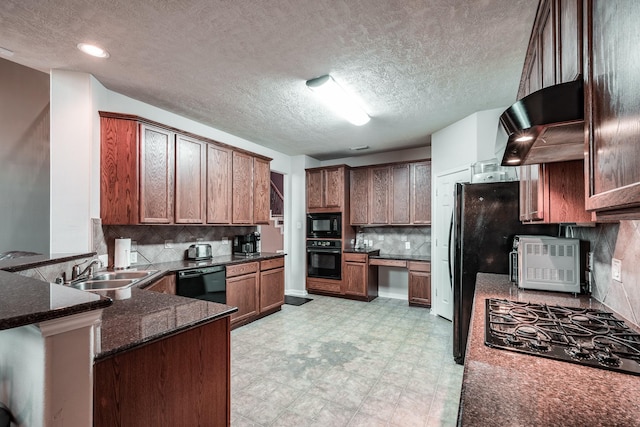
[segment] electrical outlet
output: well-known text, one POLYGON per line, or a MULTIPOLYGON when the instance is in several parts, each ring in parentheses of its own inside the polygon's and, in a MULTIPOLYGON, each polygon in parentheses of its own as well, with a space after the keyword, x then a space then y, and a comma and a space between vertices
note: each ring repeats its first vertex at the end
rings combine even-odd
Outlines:
POLYGON ((164 243, 164 248, 167 249, 172 249, 173 247, 173 240, 165 240, 164 243))
POLYGON ((409 241, 405 242, 405 249, 407 249, 407 250, 411 248, 411 245, 409 241))
POLYGON ((224 237, 221 239, 221 243, 224 245, 228 245, 229 243, 229 239, 225 237, 224 237))
POLYGON ((367 242, 367 246, 370 247, 374 246, 373 245, 373 240, 368 240, 367 242))
POLYGON ((587 270, 592 271, 593 269, 593 260, 594 262, 593 256, 594 256, 593 252, 588 252, 587 265, 587 270))
POLYGON ((133 264, 134 264, 138 262, 138 252, 136 251, 132 251, 130 254, 130 263, 133 264))
POLYGON ((612 262, 611 269, 612 279, 621 282, 621 273, 622 267, 621 260, 614 258, 612 258, 612 262))
POLYGON ((378 241, 384 241, 384 237, 383 235, 379 235, 378 237, 378 241))

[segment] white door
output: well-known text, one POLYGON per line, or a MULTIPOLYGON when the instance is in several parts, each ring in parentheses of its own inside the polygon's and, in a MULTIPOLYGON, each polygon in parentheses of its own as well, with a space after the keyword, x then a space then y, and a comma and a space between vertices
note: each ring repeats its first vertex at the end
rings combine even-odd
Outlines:
POLYGON ((432 253, 432 286, 434 293, 434 313, 449 320, 453 319, 453 298, 452 287, 449 270, 449 231, 454 202, 454 191, 456 182, 468 182, 470 178, 469 168, 444 172, 436 176, 435 183, 435 216, 432 226, 432 232, 435 242, 432 253))

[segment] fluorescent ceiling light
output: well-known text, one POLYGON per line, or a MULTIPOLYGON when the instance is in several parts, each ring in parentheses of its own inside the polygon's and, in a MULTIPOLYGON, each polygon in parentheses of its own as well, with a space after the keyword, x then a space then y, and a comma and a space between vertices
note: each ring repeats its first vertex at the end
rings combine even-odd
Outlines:
POLYGON ((371 119, 352 95, 347 93, 342 87, 340 87, 330 75, 325 75, 306 82, 307 87, 312 91, 317 94, 324 103, 335 112, 353 124, 359 126, 366 124, 371 119))
POLYGON ((110 56, 109 52, 97 46, 90 44, 82 43, 77 44, 77 48, 83 52, 92 56, 102 58, 107 58, 110 56))

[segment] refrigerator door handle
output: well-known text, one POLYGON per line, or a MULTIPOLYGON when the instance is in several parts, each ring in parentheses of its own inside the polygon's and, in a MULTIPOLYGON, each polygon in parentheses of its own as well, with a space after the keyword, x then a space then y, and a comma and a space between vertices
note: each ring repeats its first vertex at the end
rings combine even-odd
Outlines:
POLYGON ((452 211, 450 223, 449 232, 448 245, 449 243, 448 249, 449 251, 448 262, 450 281, 450 285, 453 290, 453 282, 452 261, 452 244, 453 228, 454 216, 454 212, 452 211))

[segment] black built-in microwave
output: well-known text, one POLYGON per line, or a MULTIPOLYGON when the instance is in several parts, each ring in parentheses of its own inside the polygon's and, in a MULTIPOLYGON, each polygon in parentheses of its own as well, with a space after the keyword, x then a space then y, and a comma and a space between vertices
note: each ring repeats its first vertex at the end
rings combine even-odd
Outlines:
POLYGON ((342 213, 309 213, 307 216, 307 238, 341 238, 342 218, 342 213))

